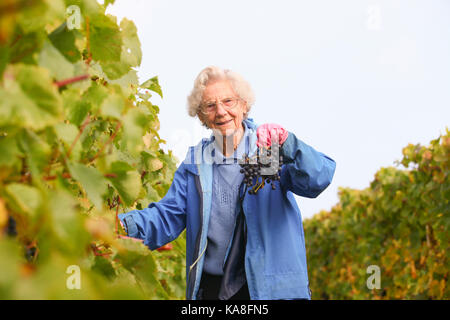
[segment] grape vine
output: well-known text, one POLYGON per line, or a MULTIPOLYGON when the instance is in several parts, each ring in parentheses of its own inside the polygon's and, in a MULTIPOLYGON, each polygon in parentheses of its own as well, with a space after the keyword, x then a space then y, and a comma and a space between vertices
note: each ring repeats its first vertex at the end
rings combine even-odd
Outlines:
POLYGON ((125 18, 118 23, 115 17, 105 13, 106 7, 115 1, 105 1, 102 6, 94 0, 39 0, 33 1, 9 0, 5 9, 0 5, 0 266, 0 299, 93 299, 137 298, 152 299, 182 298, 184 294, 185 250, 183 237, 158 251, 151 252, 142 243, 126 237, 117 222, 118 213, 144 208, 151 202, 160 200, 169 189, 176 167, 176 158, 160 149, 163 141, 159 136, 159 108, 150 101, 153 93, 163 96, 157 76, 140 83, 136 69, 142 61, 141 46, 134 23, 125 18), (77 265, 81 271, 81 290, 70 290, 66 284, 68 266, 77 265), (74 27, 67 13, 79 12, 79 25, 74 27), (80 10, 68 11, 69 6, 80 10))
POLYGON ((340 202, 329 211, 323 211, 304 221, 308 268, 313 299, 450 299, 448 256, 450 240, 450 208, 449 204, 450 194, 450 133, 447 128, 447 133, 432 141, 428 147, 410 144, 403 149, 403 159, 397 163, 405 168, 394 167, 381 168, 368 188, 361 190, 340 187, 340 202), (370 289, 367 285, 368 277, 367 268, 372 265, 380 267, 380 289, 370 289))

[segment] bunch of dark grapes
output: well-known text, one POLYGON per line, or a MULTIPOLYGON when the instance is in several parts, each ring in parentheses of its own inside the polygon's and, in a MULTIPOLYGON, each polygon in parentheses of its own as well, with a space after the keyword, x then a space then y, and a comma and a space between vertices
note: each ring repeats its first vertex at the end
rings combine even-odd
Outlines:
POLYGON ((264 152, 267 156, 271 156, 271 149, 264 149, 260 148, 254 157, 248 157, 245 153, 239 165, 243 168, 239 171, 244 174, 244 182, 249 189, 248 193, 252 195, 256 195, 258 191, 264 187, 266 183, 271 184, 272 190, 276 190, 275 181, 280 181, 280 175, 281 167, 283 163, 283 159, 280 154, 278 159, 274 159, 270 162, 265 164, 261 161, 260 155, 264 152), (272 166, 276 166, 277 170, 275 174, 267 175, 268 174, 263 174, 261 169, 270 167, 272 166))

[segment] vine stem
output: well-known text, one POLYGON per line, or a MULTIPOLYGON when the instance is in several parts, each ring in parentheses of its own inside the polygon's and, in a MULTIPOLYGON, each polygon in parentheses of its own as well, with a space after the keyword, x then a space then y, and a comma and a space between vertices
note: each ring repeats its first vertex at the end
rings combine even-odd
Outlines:
POLYGON ((89 163, 94 161, 96 159, 102 154, 104 150, 108 145, 112 143, 112 142, 115 138, 121 126, 121 124, 122 123, 118 122, 115 128, 115 132, 113 133, 109 139, 96 154, 94 157, 89 160, 89 163))
MULTIPOLYGON (((54 180, 58 177, 55 175, 51 175, 53 176, 49 176, 43 177, 44 182, 45 181, 49 181, 54 180)), ((113 173, 108 173, 103 175, 105 176, 103 177, 110 178, 116 178, 117 176, 117 174, 113 173)), ((70 179, 71 177, 70 173, 64 173, 60 176, 65 179, 70 179)))
POLYGON ((83 123, 78 134, 72 143, 71 146, 66 155, 66 158, 69 158, 72 151, 76 143, 79 139, 84 130, 89 123, 90 123, 91 119, 89 114, 83 123))
POLYGON ((54 82, 54 83, 58 88, 74 83, 84 80, 88 79, 89 78, 89 74, 85 74, 83 75, 77 76, 59 81, 54 82))
POLYGON ((14 40, 10 43, 9 47, 12 48, 23 36, 22 34, 18 34, 14 40))

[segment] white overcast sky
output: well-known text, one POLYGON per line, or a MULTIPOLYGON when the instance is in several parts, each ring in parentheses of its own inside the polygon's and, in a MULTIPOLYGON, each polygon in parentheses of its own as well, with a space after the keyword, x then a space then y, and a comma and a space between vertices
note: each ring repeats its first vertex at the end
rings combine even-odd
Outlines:
POLYGON ((184 159, 188 146, 197 144, 201 137, 211 135, 197 120, 188 116, 186 109, 186 98, 192 88, 195 77, 206 66, 215 65, 238 72, 251 83, 256 95, 256 102, 249 116, 259 123, 279 123, 309 145, 333 158, 338 164, 332 184, 316 199, 297 198, 303 218, 307 218, 323 209, 328 210, 338 202, 338 187, 367 188, 380 167, 390 166, 402 157, 401 150, 409 143, 427 144, 444 132, 450 121, 450 0, 310 0, 306 1, 292 0, 265 1, 261 0, 117 0, 107 11, 120 19, 125 17, 135 22, 142 45, 143 60, 138 73, 141 82, 157 75, 163 88, 164 100, 154 95, 151 101, 160 107, 160 136, 168 142, 163 149, 172 151, 180 160, 184 159))

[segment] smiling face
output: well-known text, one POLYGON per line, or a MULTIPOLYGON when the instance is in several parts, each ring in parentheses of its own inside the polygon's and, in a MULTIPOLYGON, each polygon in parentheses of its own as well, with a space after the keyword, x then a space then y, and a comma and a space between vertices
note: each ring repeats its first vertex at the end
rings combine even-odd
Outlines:
POLYGON ((226 98, 232 98, 239 99, 239 96, 235 92, 231 84, 228 80, 217 80, 207 84, 203 94, 203 103, 215 101, 217 106, 211 113, 205 114, 199 111, 198 115, 201 121, 207 125, 210 128, 214 130, 219 130, 224 137, 235 133, 239 129, 243 129, 242 124, 246 105, 246 101, 238 100, 237 106, 232 109, 226 109, 222 104, 217 102, 222 101, 226 98))

